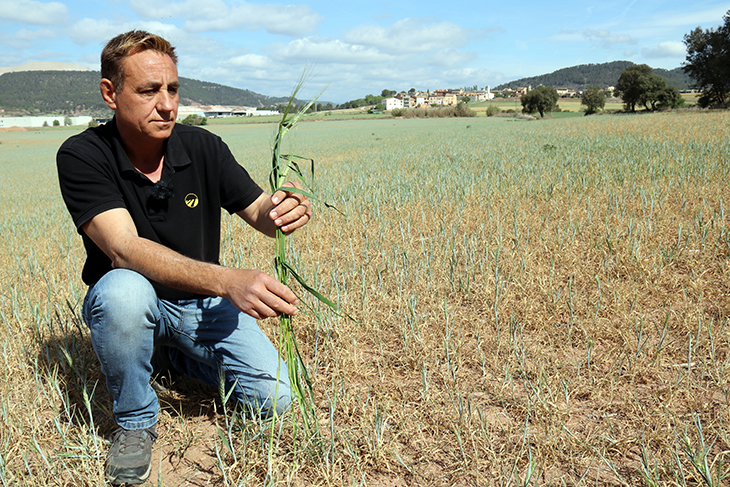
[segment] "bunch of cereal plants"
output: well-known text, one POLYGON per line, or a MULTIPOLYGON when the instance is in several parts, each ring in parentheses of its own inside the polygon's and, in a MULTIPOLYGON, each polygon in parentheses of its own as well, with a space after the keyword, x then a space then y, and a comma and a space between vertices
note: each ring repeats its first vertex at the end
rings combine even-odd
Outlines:
MULTIPOLYGON (((272 158, 272 168, 269 178, 272 194, 281 189, 306 196, 311 199, 316 199, 311 191, 283 185, 294 176, 308 189, 304 172, 300 166, 302 162, 308 164, 312 178, 314 174, 314 160, 297 155, 281 153, 284 137, 297 123, 317 99, 319 94, 297 111, 293 110, 295 98, 302 87, 307 73, 304 74, 295 87, 280 121, 274 143, 272 158)), ((280 348, 284 354, 293 395, 299 406, 305 434, 319 444, 320 434, 316 414, 312 384, 298 348, 292 324, 292 315, 282 314, 280 318, 280 348)), ((274 263, 278 280, 286 286, 291 276, 308 292, 335 311, 339 312, 338 308, 333 302, 307 283, 288 260, 286 234, 277 227, 275 239, 276 247, 274 263)))

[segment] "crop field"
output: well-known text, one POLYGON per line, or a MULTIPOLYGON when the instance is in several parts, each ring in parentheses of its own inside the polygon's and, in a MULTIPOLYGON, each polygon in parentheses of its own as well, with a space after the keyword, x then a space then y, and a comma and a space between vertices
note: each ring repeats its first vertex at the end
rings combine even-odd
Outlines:
MULTIPOLYGON (((311 307, 293 320, 299 346, 312 379, 322 438, 306 438, 293 412, 272 425, 248 420, 214 388, 179 380, 160 392, 161 411, 149 485, 232 486, 722 486, 730 479, 730 112, 685 112, 564 118, 529 121, 500 118, 323 121, 304 123, 289 138, 291 152, 316 159, 314 190, 346 216, 315 203, 315 220, 290 238, 292 259, 308 281, 329 294, 354 320, 338 317, 305 296, 311 307)), ((0 483, 4 485, 102 485, 108 435, 114 428, 110 398, 79 312, 85 291, 79 275, 84 252, 57 189, 54 151, 76 129, 58 129, 0 133, 0 321, 0 483)), ((220 135, 261 185, 266 187, 274 125, 213 124, 206 128, 220 135)), ((273 241, 257 235, 240 221, 224 213, 222 263, 272 272, 273 241)), ((260 325, 276 344, 278 320, 264 320, 260 325)))

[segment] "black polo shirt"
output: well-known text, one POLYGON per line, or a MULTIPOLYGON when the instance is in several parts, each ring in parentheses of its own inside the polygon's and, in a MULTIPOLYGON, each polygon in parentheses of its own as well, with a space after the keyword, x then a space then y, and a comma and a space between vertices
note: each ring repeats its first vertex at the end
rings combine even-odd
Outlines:
MULTIPOLYGON (((85 131, 65 141, 57 153, 57 168, 62 195, 85 246, 87 257, 82 273, 82 280, 91 286, 112 268, 110 260, 79 228, 95 216, 110 209, 123 208, 128 210, 135 224, 139 236, 156 242, 193 259, 214 263, 219 263, 221 207, 232 214, 246 208, 256 200, 263 191, 237 162, 224 142, 217 136, 201 128, 176 125, 167 141, 161 180, 155 184, 133 167, 123 148, 114 120, 108 123, 85 131)), ((199 296, 165 287, 153 282, 159 297, 165 299, 189 299, 199 296)))

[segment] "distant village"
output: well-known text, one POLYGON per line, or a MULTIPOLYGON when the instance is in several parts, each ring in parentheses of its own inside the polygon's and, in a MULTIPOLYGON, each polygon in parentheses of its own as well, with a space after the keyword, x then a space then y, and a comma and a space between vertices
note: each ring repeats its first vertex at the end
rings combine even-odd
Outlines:
MULTIPOLYGON (((453 89, 439 89, 425 92, 413 90, 400 92, 389 97, 380 99, 379 103, 384 111, 390 111, 396 109, 441 107, 452 107, 468 98, 470 102, 484 102, 500 98, 509 98, 520 97, 532 89, 529 86, 512 90, 492 91, 487 85, 483 90, 453 89)), ((182 121, 191 115, 206 118, 250 117, 273 116, 281 114, 278 110, 264 109, 253 107, 213 106, 181 106, 178 111, 177 120, 182 121)), ((0 113, 0 128, 16 126, 21 127, 34 127, 66 125, 86 125, 93 121, 91 117, 86 116, 74 117, 52 116, 6 117, 0 113)), ((565 88, 557 88, 558 95, 562 98, 579 97, 582 93, 565 88)), ((373 109, 372 105, 360 108, 364 110, 373 109)), ((609 87, 606 91, 613 91, 613 87, 609 87)))
MULTIPOLYGON (((379 102, 383 107, 384 111, 390 111, 396 109, 442 107, 456 106, 468 96, 469 102, 484 102, 500 98, 509 98, 520 97, 532 89, 532 87, 523 87, 512 90, 492 91, 488 85, 482 90, 450 89, 439 89, 432 91, 420 91, 412 90, 399 92, 390 97, 384 98, 379 102)), ((247 107, 207 106, 179 106, 178 119, 184 119, 188 116, 195 115, 207 118, 222 118, 226 117, 279 115, 277 110, 265 110, 247 107)), ((581 97, 581 92, 565 88, 555 88, 561 98, 581 97)), ((372 108, 372 106, 361 107, 365 110, 372 108)), ((609 87, 606 91, 613 91, 613 87, 609 87)))
MULTIPOLYGON (((455 106, 467 97, 470 102, 483 102, 492 100, 496 98, 508 98, 521 97, 532 89, 531 86, 492 92, 488 85, 482 90, 449 89, 421 92, 415 91, 401 92, 389 98, 384 99, 381 103, 385 106, 386 111, 398 108, 422 108, 446 106, 455 106)), ((560 98, 572 98, 581 96, 582 92, 577 91, 566 88, 555 88, 560 98)), ((605 91, 613 92, 614 87, 610 87, 605 91)))

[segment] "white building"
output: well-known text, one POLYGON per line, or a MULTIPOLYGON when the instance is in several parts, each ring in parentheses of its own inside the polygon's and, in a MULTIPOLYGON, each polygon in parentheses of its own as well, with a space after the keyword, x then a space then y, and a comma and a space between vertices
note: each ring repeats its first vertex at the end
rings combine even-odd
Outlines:
POLYGON ((184 120, 187 116, 194 115, 198 115, 205 118, 221 118, 247 116, 248 117, 274 115, 279 115, 279 112, 275 110, 258 110, 252 107, 209 106, 179 106, 177 116, 177 120, 184 120))
POLYGON ((398 108, 404 108, 404 104, 402 99, 396 98, 387 98, 383 100, 382 101, 382 102, 385 106, 385 110, 388 111, 398 108))
POLYGON ((484 90, 469 93, 468 95, 471 101, 479 102, 483 102, 492 100, 496 96, 491 91, 489 86, 486 86, 484 90))
POLYGON ((28 128, 48 126, 53 126, 55 121, 57 121, 59 126, 64 126, 67 118, 70 120, 70 126, 79 126, 88 125, 93 118, 89 116, 68 117, 64 116, 29 116, 27 117, 0 117, 0 128, 19 127, 28 128))

